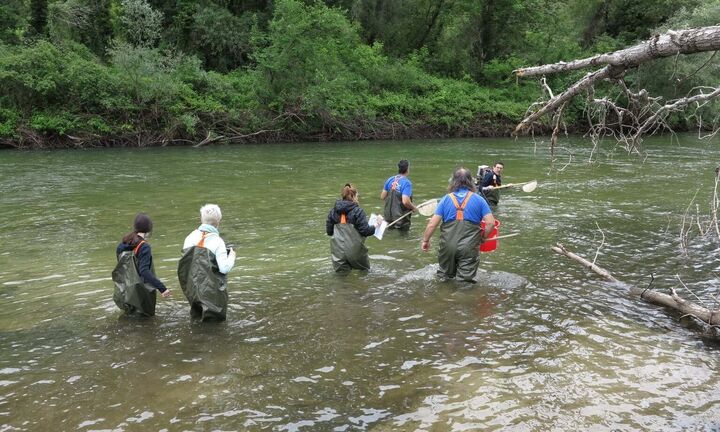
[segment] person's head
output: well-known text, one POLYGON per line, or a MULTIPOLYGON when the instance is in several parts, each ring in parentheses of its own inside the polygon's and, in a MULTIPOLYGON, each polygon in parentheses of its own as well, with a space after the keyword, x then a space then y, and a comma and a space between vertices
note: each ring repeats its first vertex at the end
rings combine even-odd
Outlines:
POLYGON ((494 164, 493 168, 493 172, 498 175, 501 174, 504 168, 504 163, 501 161, 496 161, 494 164))
POLYGON ((450 184, 448 188, 448 192, 455 192, 463 188, 470 190, 472 192, 476 192, 476 187, 471 174, 470 170, 463 167, 458 167, 454 172, 450 184))
POLYGON ((208 224, 218 228, 220 222, 222 218, 222 214, 219 206, 215 204, 207 204, 200 208, 200 218, 202 224, 208 224))
POLYGON ((341 191, 341 196, 343 200, 357 202, 358 200, 358 192, 355 186, 350 183, 346 183, 343 187, 341 191))
POLYGON ((398 173, 401 174, 407 174, 409 170, 409 161, 404 159, 398 162, 398 173))
POLYGON ((138 213, 135 217, 133 224, 134 231, 137 233, 146 233, 146 234, 151 232, 153 227, 153 222, 147 214, 143 213, 138 213))
POLYGON ((148 215, 144 213, 138 213, 135 217, 133 223, 133 230, 122 238, 122 242, 127 244, 134 245, 140 242, 144 238, 138 234, 142 233, 145 236, 152 232, 153 226, 152 221, 148 215))

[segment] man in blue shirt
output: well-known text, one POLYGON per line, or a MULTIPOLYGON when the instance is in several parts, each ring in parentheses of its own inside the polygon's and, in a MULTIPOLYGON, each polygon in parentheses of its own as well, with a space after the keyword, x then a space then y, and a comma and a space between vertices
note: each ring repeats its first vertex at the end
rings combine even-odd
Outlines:
MULTIPOLYGON (((384 210, 384 219, 389 223, 391 223, 408 212, 417 210, 412 201, 412 182, 408 179, 409 169, 409 162, 403 159, 398 162, 398 174, 387 179, 381 193, 380 198, 385 201, 384 210)), ((396 228, 403 231, 408 231, 411 224, 410 216, 407 216, 392 226, 391 229, 396 228)))
POLYGON ((461 167, 454 172, 451 183, 448 189, 449 193, 440 201, 424 232, 421 247, 423 251, 430 251, 430 240, 437 226, 441 224, 441 235, 438 253, 439 266, 438 275, 447 278, 458 277, 463 280, 475 283, 479 262, 479 244, 490 236, 492 229, 481 232, 480 224, 483 220, 486 227, 494 227, 495 221, 489 206, 485 199, 476 193, 476 188, 470 171, 461 167))

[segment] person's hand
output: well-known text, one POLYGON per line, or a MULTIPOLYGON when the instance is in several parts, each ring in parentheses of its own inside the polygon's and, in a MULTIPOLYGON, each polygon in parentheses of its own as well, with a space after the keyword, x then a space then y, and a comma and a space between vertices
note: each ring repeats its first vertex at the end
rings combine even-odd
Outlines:
POLYGON ((482 190, 485 191, 493 190, 495 187, 491 185, 489 186, 483 187, 482 190))
POLYGON ((377 215, 376 218, 376 222, 375 226, 378 227, 381 225, 384 220, 385 219, 381 216, 383 215, 377 215))
POLYGON ((161 293, 162 297, 167 298, 171 296, 171 290, 167 289, 165 291, 161 293))
POLYGON ((421 248, 424 252, 428 252, 430 248, 430 244, 429 240, 422 240, 421 244, 421 248))

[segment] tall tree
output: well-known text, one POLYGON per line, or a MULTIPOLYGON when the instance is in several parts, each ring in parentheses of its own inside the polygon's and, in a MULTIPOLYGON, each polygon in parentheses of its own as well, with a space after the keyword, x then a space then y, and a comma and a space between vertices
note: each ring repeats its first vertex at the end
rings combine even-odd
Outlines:
POLYGON ((31 32, 34 35, 45 35, 47 26, 48 0, 30 0, 30 8, 31 16, 30 20, 31 32))
POLYGON ((0 3, 0 42, 4 42, 13 44, 19 42, 19 33, 26 24, 26 14, 25 5, 22 0, 5 0, 0 3))

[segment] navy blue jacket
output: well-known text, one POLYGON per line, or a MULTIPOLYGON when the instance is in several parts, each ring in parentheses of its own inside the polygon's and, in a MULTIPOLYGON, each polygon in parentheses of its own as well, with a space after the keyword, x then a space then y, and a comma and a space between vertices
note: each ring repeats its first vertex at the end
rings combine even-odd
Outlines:
MULTIPOLYGON (((140 247, 137 253, 137 269, 139 275, 144 282, 152 286, 162 293, 167 290, 166 286, 152 273, 152 256, 150 244, 145 241, 140 247)), ((128 244, 121 242, 117 247, 116 252, 116 256, 118 256, 125 251, 132 251, 138 244, 128 244)))

